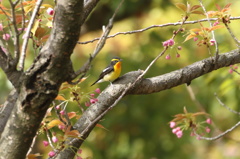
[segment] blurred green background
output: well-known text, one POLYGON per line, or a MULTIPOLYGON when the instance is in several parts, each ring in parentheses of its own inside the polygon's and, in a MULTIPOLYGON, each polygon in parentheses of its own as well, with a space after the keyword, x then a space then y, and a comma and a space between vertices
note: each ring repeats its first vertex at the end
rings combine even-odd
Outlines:
MULTIPOLYGON (((178 86, 172 89, 149 95, 139 95, 127 96, 120 101, 100 122, 106 129, 96 127, 82 146, 82 158, 105 159, 200 159, 206 158, 223 159, 235 159, 240 158, 239 143, 239 128, 230 133, 223 138, 215 141, 210 141, 198 140, 194 137, 190 137, 190 133, 184 132, 183 137, 179 139, 172 133, 168 123, 172 120, 174 115, 183 112, 184 105, 189 112, 198 112, 204 110, 211 115, 214 125, 211 127, 212 131, 209 137, 217 135, 222 132, 231 127, 239 120, 239 116, 235 115, 224 108, 218 103, 214 95, 215 91, 224 103, 234 110, 239 111, 239 107, 240 101, 238 97, 239 87, 239 76, 235 73, 231 74, 228 72, 230 68, 223 68, 192 81, 190 86, 196 97, 197 102, 192 100, 185 85, 178 86)), ((145 69, 148 65, 163 49, 162 42, 171 38, 173 31, 178 29, 178 26, 172 27, 156 28, 139 33, 128 35, 120 35, 107 40, 105 47, 93 62, 92 68, 89 73, 87 80, 80 85, 81 91, 85 93, 92 92, 98 87, 102 90, 110 83, 102 83, 92 87, 89 87, 97 78, 103 68, 108 65, 110 59, 114 56, 120 56, 123 60, 123 67, 122 74, 139 69, 145 69)), ((110 34, 112 34, 140 29, 157 24, 174 23, 180 20, 183 12, 174 6, 178 2, 186 3, 188 1, 180 0, 126 0, 117 16, 116 21, 110 34)), ((159 59, 148 72, 146 77, 151 77, 167 73, 208 57, 209 54, 205 46, 200 47, 192 40, 183 43, 185 38, 184 34, 179 34, 175 40, 178 46, 182 46, 182 50, 178 51, 180 58, 176 58, 176 49, 169 49, 164 56, 159 59), (171 60, 164 60, 167 53, 171 56, 171 60)), ((102 0, 87 21, 84 27, 79 41, 88 41, 100 36, 102 32, 102 26, 106 24, 120 1, 102 0)), ((76 69, 80 68, 94 50, 97 42, 81 45, 77 45, 72 56, 73 64, 76 69)), ((214 31, 219 45, 220 54, 237 48, 234 42, 225 28, 214 31)), ((240 1, 236 0, 212 0, 203 2, 207 10, 216 10, 215 3, 223 7, 228 3, 232 3, 231 10, 231 16, 240 16, 239 4, 240 6, 240 1)), ((0 99, 3 102, 12 86, 6 81, 5 76, 1 71, 1 84, 0 99)), ((231 21, 230 25, 235 35, 240 35, 239 25, 239 21, 231 21)), ((40 140, 35 149, 36 152, 42 152, 46 151, 40 140)), ((68 111, 79 111, 75 103, 68 104, 68 111)), ((205 18, 203 15, 193 15, 188 20, 195 20, 205 18)), ((185 25, 185 29, 198 28, 199 24, 185 25)), ((198 1, 189 0, 189 4, 199 4, 198 1)), ((201 23, 205 26, 209 26, 209 23, 201 23)), ((32 59, 28 58, 30 64, 32 59)), ((214 54, 214 46, 212 50, 214 54)))

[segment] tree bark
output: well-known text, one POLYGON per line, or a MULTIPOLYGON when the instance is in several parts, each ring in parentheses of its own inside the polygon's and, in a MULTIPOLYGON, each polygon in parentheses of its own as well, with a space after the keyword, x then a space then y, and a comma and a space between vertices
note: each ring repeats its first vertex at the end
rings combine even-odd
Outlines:
POLYGON ((2 133, 0 141, 0 159, 11 159, 15 158, 20 159, 24 159, 26 154, 39 127, 47 109, 58 93, 58 89, 63 82, 68 80, 74 72, 71 64, 70 57, 78 39, 80 34, 80 28, 83 22, 86 18, 82 17, 83 13, 83 6, 84 0, 58 0, 55 10, 55 16, 53 29, 48 40, 30 68, 18 78, 19 83, 17 84, 18 96, 11 114, 2 133))

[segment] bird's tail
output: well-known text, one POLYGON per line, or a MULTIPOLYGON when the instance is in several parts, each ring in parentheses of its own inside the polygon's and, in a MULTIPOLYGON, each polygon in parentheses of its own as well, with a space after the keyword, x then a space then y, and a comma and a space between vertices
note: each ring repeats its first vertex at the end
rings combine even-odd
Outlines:
POLYGON ((89 85, 92 86, 97 83, 98 83, 100 79, 96 80, 93 84, 89 85))

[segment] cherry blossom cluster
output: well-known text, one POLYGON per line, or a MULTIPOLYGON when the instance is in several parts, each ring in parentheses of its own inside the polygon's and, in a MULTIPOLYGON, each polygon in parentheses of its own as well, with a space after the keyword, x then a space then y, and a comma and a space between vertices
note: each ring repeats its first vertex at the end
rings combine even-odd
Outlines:
MULTIPOLYGON (((53 136, 52 137, 50 142, 55 143, 59 142, 58 141, 58 139, 55 135, 53 136)), ((54 157, 56 154, 57 153, 53 150, 49 152, 48 155, 50 157, 54 157)), ((45 147, 49 146, 49 141, 44 140, 43 143, 43 144, 45 147)))
POLYGON ((165 47, 169 46, 173 46, 175 43, 173 39, 169 39, 169 40, 163 42, 163 46, 165 47))
POLYGON ((229 73, 232 74, 235 69, 235 72, 238 68, 238 66, 234 65, 230 65, 229 68, 230 66, 229 73))
MULTIPOLYGON (((90 100, 85 102, 85 106, 88 107, 92 104, 96 103, 97 101, 98 103, 98 99, 94 97, 96 96, 94 95, 96 94, 92 93, 90 95, 90 100)), ((101 93, 101 92, 100 88, 96 88, 98 89, 95 89, 95 92, 99 94, 101 93)))
POLYGON ((209 118, 207 118, 206 121, 203 122, 198 124, 194 124, 190 125, 187 127, 181 123, 178 124, 174 121, 172 121, 168 124, 170 124, 170 128, 172 128, 172 133, 176 135, 178 137, 176 138, 181 138, 183 135, 183 131, 188 129, 189 128, 191 129, 191 133, 190 136, 197 136, 195 137, 199 140, 202 138, 200 137, 206 134, 204 133, 209 133, 211 132, 211 128, 210 130, 209 125, 213 124, 212 123, 212 120, 209 118), (203 124, 208 124, 207 126, 203 126, 203 124), (201 129, 202 129, 203 127, 204 131, 198 130, 201 129), (201 134, 198 133, 201 132, 201 134))
POLYGON ((181 138, 183 136, 183 132, 180 127, 176 127, 176 122, 172 122, 174 121, 170 122, 170 128, 172 128, 172 133, 174 134, 179 138, 181 138))
MULTIPOLYGON (((163 46, 166 47, 175 45, 175 43, 173 39, 168 39, 170 40, 167 40, 163 42, 163 46)), ((183 49, 182 48, 181 46, 177 46, 176 49, 177 54, 176 55, 177 58, 180 58, 180 53, 179 55, 178 51, 183 49)), ((170 60, 171 58, 170 54, 167 54, 165 57, 166 60, 170 60)))

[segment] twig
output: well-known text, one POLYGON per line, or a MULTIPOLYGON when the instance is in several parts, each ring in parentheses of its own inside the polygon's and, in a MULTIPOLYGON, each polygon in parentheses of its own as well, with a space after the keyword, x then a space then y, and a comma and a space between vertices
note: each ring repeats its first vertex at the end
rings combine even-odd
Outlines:
POLYGON ((113 26, 113 20, 114 20, 117 13, 122 5, 124 1, 125 0, 122 0, 116 9, 114 13, 110 19, 108 24, 106 28, 103 30, 105 30, 101 37, 99 43, 98 41, 97 46, 94 51, 92 55, 93 58, 98 54, 105 44, 106 40, 107 40, 107 36, 108 36, 113 26))
POLYGON ((33 139, 33 140, 29 149, 26 155, 27 157, 31 152, 32 150, 38 136, 38 132, 37 132, 34 138, 33 139))
MULTIPOLYGON (((211 31, 212 37, 212 38, 215 42, 215 50, 216 48, 215 55, 215 63, 217 63, 217 60, 219 56, 219 53, 218 44, 216 40, 214 30, 211 31)), ((208 15, 206 10, 203 4, 202 0, 199 0, 199 2, 208 20, 210 27, 214 27, 213 26, 208 15)), ((209 45, 208 47, 208 48, 210 52, 209 45)))
MULTIPOLYGON (((14 37, 13 41, 14 45, 14 58, 15 56, 14 64, 17 65, 17 61, 19 60, 20 52, 20 44, 19 37, 20 35, 17 27, 16 20, 15 8, 16 6, 19 2, 19 0, 17 0, 17 1, 13 3, 12 0, 9 0, 11 7, 11 13, 12 17, 11 20, 14 30, 14 37)), ((22 7, 22 4, 21 5, 22 7)), ((23 11, 23 8, 22 9, 23 11)))
POLYGON ((31 31, 32 28, 34 24, 35 19, 42 3, 44 1, 42 0, 38 0, 36 3, 36 5, 34 9, 30 20, 26 31, 25 36, 22 47, 21 55, 19 61, 19 68, 22 72, 24 68, 24 66, 25 60, 27 47, 31 31))
POLYGON ((240 42, 233 33, 232 31, 229 27, 226 21, 224 24, 232 38, 233 38, 235 42, 237 47, 240 48, 240 42))
POLYGON ((192 101, 195 102, 196 106, 197 104, 198 109, 202 111, 202 112, 206 112, 206 111, 203 106, 199 101, 200 100, 197 100, 195 93, 193 91, 192 87, 189 85, 185 85, 187 89, 188 93, 189 94, 192 101))
MULTIPOLYGON (((142 29, 130 31, 124 32, 118 32, 114 34, 107 37, 108 38, 113 38, 119 35, 125 35, 138 33, 142 32, 155 28, 159 28, 171 26, 176 26, 181 25, 181 22, 177 22, 175 23, 169 23, 158 25, 152 25, 148 27, 142 29)), ((195 24, 200 22, 213 21, 215 21, 219 19, 217 18, 210 18, 208 19, 204 19, 193 21, 187 21, 183 24, 185 25, 186 24, 195 24)), ((101 38, 95 38, 93 39, 88 41, 82 42, 78 42, 78 44, 85 44, 92 43, 99 40, 101 38)), ((239 20, 240 18, 240 17, 231 17, 230 20, 239 20)))
POLYGON ((240 75, 240 74, 236 69, 232 69, 233 71, 239 75, 240 75))
MULTIPOLYGON (((67 126, 71 126, 71 122, 66 111, 66 108, 68 104, 68 101, 67 101, 64 106, 62 110, 64 111, 63 117, 66 117, 65 118, 67 123, 66 124, 67 126)), ((59 116, 61 121, 64 121, 62 118, 61 114, 60 116, 59 116)), ((64 122, 64 123, 65 123, 66 122, 64 122)))
POLYGON ((74 92, 73 94, 75 98, 74 100, 76 101, 79 107, 82 112, 83 113, 84 113, 84 109, 81 105, 81 104, 77 98, 77 96, 74 92))
MULTIPOLYGON (((5 51, 4 51, 8 57, 10 61, 11 59, 12 61, 12 57, 9 51, 9 50, 4 47, 5 46, 8 46, 8 42, 7 44, 6 41, 4 46, 4 42, 1 40, 0 41, 0 45, 5 48, 5 51)), ((10 20, 7 22, 10 29, 11 27, 10 26, 12 25, 9 24, 9 21, 10 21, 11 21, 11 18, 10 17, 2 7, 0 5, 0 9, 4 14, 7 18, 8 19, 10 20)), ((5 34, 6 33, 3 29, 3 33, 5 34)), ((11 29, 8 30, 11 32, 11 29)))
POLYGON ((240 120, 239 122, 229 129, 222 133, 214 137, 205 137, 201 136, 194 131, 194 133, 199 139, 208 140, 212 140, 210 141, 215 140, 216 140, 224 136, 228 133, 232 131, 237 128, 240 124, 240 120))
MULTIPOLYGON (((105 43, 108 38, 108 36, 113 26, 113 22, 117 13, 122 5, 124 1, 125 0, 121 0, 121 1, 117 8, 110 19, 108 24, 106 28, 102 31, 104 31, 102 35, 98 40, 99 40, 93 52, 90 56, 89 60, 84 64, 82 68, 77 71, 76 71, 75 75, 77 76, 83 73, 82 77, 84 77, 84 76, 89 69, 90 69, 90 65, 92 61, 95 57, 98 54, 105 44, 105 43)), ((74 76, 73 79, 75 78, 74 76)))
POLYGON ((0 5, 0 9, 9 20, 11 21, 11 18, 1 6, 0 5))
POLYGON ((220 104, 224 107, 231 112, 235 114, 240 115, 240 112, 238 112, 232 109, 222 102, 219 98, 215 92, 214 94, 219 103, 220 104))
POLYGON ((49 130, 48 129, 44 130, 46 131, 46 135, 50 145, 54 150, 55 148, 50 137, 49 130))
MULTIPOLYGON (((194 131, 194 133, 199 139, 208 140, 216 140, 224 136, 228 133, 232 131, 237 128, 240 124, 240 120, 239 122, 229 129, 222 133, 214 137, 204 137, 198 134, 194 131)), ((238 112, 232 109, 223 103, 219 98, 215 92, 214 94, 219 103, 224 107, 231 112, 235 114, 240 115, 240 112, 238 112)))

